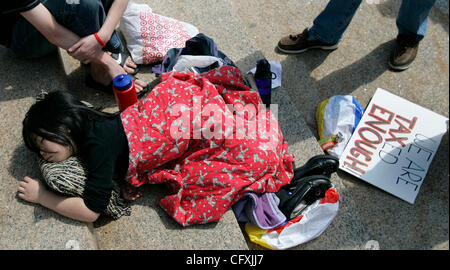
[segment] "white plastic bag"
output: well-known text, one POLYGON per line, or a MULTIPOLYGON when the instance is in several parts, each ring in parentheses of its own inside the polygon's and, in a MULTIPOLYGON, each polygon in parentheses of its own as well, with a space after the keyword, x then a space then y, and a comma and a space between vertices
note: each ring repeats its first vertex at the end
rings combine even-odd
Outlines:
POLYGON ((329 154, 336 157, 340 157, 364 113, 364 111, 354 97, 347 95, 336 95, 320 103, 317 108, 316 113, 316 118, 318 126, 319 143, 324 151, 326 150, 329 154))
POLYGON ((193 25, 160 15, 153 13, 151 8, 145 4, 138 4, 130 1, 121 19, 119 27, 127 43, 127 48, 130 53, 133 60, 138 64, 150 64, 160 62, 171 48, 181 48, 185 47, 185 42, 199 33, 198 29, 193 25))
POLYGON ((245 225, 245 230, 249 237, 250 241, 270 249, 286 249, 305 243, 318 237, 322 234, 331 223, 337 214, 339 207, 339 195, 335 188, 333 187, 326 191, 325 197, 313 203, 304 210, 301 215, 288 221, 288 222, 272 229, 267 230, 248 224, 245 225))
POLYGON ((217 57, 212 56, 196 55, 180 55, 177 61, 172 70, 173 71, 186 71, 191 70, 195 72, 193 73, 197 73, 195 68, 204 68, 209 66, 215 63, 217 63, 219 67, 223 66, 224 64, 222 59, 217 57))

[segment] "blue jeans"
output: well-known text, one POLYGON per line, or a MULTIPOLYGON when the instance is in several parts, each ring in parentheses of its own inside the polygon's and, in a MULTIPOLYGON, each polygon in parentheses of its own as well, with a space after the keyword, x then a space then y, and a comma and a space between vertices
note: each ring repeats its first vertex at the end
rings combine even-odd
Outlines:
MULTIPOLYGON (((357 10, 363 0, 331 0, 325 8, 314 21, 313 25, 309 30, 310 38, 333 44, 339 42, 357 10)), ((397 17, 396 23, 398 30, 398 34, 407 35, 418 41, 422 40, 425 35, 427 26, 428 16, 436 0, 403 0, 397 17)))
MULTIPOLYGON (((73 0, 69 1, 63 0, 40 0, 59 23, 79 36, 84 37, 92 34, 98 32, 105 20, 108 12, 114 0, 73 0)), ((22 58, 35 58, 44 56, 55 50, 56 46, 50 43, 36 28, 22 17, 13 27, 11 41, 9 48, 18 56, 22 58)), ((104 48, 105 51, 109 51, 115 53, 122 52, 124 47, 116 31, 115 30, 109 41, 104 48)))

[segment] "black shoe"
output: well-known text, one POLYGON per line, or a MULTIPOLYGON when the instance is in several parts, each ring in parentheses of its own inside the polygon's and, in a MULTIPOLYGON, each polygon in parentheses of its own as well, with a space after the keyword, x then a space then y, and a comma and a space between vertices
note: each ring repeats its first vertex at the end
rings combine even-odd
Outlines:
POLYGON ((310 205, 314 202, 324 197, 327 190, 332 187, 329 177, 322 175, 311 175, 297 180, 295 184, 288 187, 284 187, 277 192, 276 195, 280 200, 279 207, 280 211, 289 219, 295 218, 300 215, 305 208, 310 205))
POLYGON ((291 54, 296 54, 304 52, 310 49, 312 49, 333 50, 337 48, 339 42, 334 44, 328 43, 323 42, 318 40, 308 40, 309 33, 307 28, 302 33, 294 35, 290 35, 282 38, 278 43, 277 47, 281 52, 291 54))
POLYGON ((295 169, 293 178, 291 184, 295 181, 301 178, 312 175, 324 175, 331 178, 331 174, 337 171, 339 166, 339 159, 333 156, 329 155, 318 155, 309 159, 306 164, 301 167, 295 169))
POLYGON ((395 46, 390 56, 389 62, 389 66, 393 69, 398 71, 405 70, 410 66, 415 59, 417 55, 419 44, 419 42, 415 40, 411 37, 404 35, 398 35, 397 37, 395 46))

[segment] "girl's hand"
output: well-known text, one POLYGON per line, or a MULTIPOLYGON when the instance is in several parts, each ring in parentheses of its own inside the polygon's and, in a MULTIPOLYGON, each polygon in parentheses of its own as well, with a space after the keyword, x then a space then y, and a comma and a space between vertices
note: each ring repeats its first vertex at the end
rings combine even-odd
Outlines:
POLYGON ((36 203, 40 203, 40 200, 46 191, 45 187, 44 186, 39 180, 30 178, 31 177, 25 176, 23 181, 20 182, 18 189, 18 197, 29 202, 36 203))
POLYGON ((67 50, 69 54, 71 56, 85 64, 86 64, 90 63, 93 59, 97 58, 103 52, 101 46, 98 42, 94 35, 90 35, 83 38, 82 38, 70 48, 67 50))

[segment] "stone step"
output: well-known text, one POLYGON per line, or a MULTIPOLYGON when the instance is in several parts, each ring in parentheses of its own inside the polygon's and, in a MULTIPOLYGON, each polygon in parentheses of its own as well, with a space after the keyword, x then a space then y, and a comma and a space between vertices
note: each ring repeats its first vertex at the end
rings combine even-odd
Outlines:
POLYGON ((11 249, 15 250, 38 249, 60 250, 65 249, 97 249, 97 243, 93 236, 93 225, 72 220, 61 216, 43 207, 24 201, 17 196, 17 189, 24 176, 29 176, 33 178, 39 178, 40 174, 35 155, 25 148, 22 139, 22 121, 29 108, 35 101, 35 96, 43 90, 47 91, 59 89, 63 90, 67 88, 60 65, 55 54, 36 60, 25 60, 19 59, 9 51, 0 46, 0 101, 0 112, 2 116, 0 123, 0 143, 1 147, 0 162, 0 250, 11 249))
MULTIPOLYGON (((161 188, 151 186, 147 188, 143 198, 132 206, 133 215, 102 225, 94 224, 99 248, 104 249, 247 249, 245 238, 231 210, 216 224, 199 225, 186 228, 181 228, 157 206, 156 201, 161 195, 161 188)), ((265 56, 256 47, 254 43, 239 17, 234 13, 231 1, 178 1, 170 5, 157 1, 139 1, 149 5, 155 13, 170 17, 193 24, 203 33, 214 40, 220 50, 224 52, 244 72, 254 67, 257 61, 265 56), (208 7, 208 12, 205 12, 204 6, 208 7)), ((305 153, 317 153, 321 150, 316 146, 314 138, 304 122, 299 116, 294 105, 290 100, 283 88, 279 88, 273 91, 272 102, 278 105, 278 112, 279 122, 289 146, 289 150, 295 154, 299 163, 306 161, 301 157, 306 157, 305 153)), ((103 93, 89 94, 83 83, 83 77, 86 71, 82 66, 64 51, 60 49, 60 55, 69 83, 69 88, 96 105, 104 104, 111 105, 108 109, 116 110, 115 103, 110 104, 112 99, 103 93)), ((142 67, 137 77, 153 84, 158 81, 148 67, 142 67)))
MULTIPOLYGON (((260 58, 280 61, 283 68, 283 86, 273 91, 273 101, 279 105, 278 118, 291 151, 296 155, 296 164, 301 165, 310 157, 321 152, 312 133, 303 120, 313 113, 316 105, 323 100, 337 94, 352 94, 364 108, 377 87, 383 87, 416 103, 448 117, 448 2, 446 13, 434 8, 430 16, 427 33, 413 67, 402 73, 387 71, 386 64, 393 38, 396 34, 395 19, 401 1, 380 1, 377 5, 364 1, 346 32, 338 50, 331 53, 312 51, 300 56, 288 56, 275 53, 274 48, 280 36, 301 31, 310 25, 316 16, 327 4, 329 0, 301 1, 279 0, 275 1, 241 0, 214 1, 188 0, 167 1, 137 0, 148 4, 157 13, 191 23, 215 41, 220 49, 233 59, 244 72, 253 67, 260 58)), ((61 52, 65 75, 55 55, 32 61, 18 59, 0 45, 0 113, 3 117, 0 123, 0 179, 0 249, 64 249, 69 248, 94 249, 263 249, 251 243, 239 229, 232 213, 228 211, 221 222, 182 229, 156 205, 156 200, 163 191, 161 187, 146 187, 143 198, 132 206, 133 216, 107 223, 104 219, 92 224, 73 221, 60 216, 42 207, 22 201, 16 194, 18 184, 24 175, 39 177, 39 171, 33 154, 26 150, 21 139, 21 121, 35 97, 41 90, 69 89, 95 105, 101 105, 112 111, 117 109, 112 96, 84 87, 85 68, 61 52)), ((340 173, 332 178, 343 199, 338 215, 327 230, 318 238, 294 249, 364 249, 369 240, 376 240, 382 249, 448 249, 448 132, 432 163, 415 205, 409 205, 390 195, 353 177, 340 173)), ((147 82, 156 83, 156 78, 144 67, 138 76, 147 82)))
MULTIPOLYGON (((299 1, 283 0, 271 1, 249 0, 231 0, 233 11, 243 23, 257 48, 262 51, 267 59, 279 61, 283 68, 283 88, 299 114, 298 121, 309 118, 314 119, 317 104, 335 95, 352 95, 365 109, 378 86, 442 115, 448 117, 449 109, 448 49, 449 45, 448 16, 448 1, 438 0, 429 17, 426 37, 421 41, 418 55, 412 66, 404 72, 396 72, 389 70, 387 62, 397 34, 396 19, 402 1, 363 1, 343 37, 338 49, 331 52, 313 50, 297 55, 288 55, 276 53, 275 48, 280 38, 289 34, 298 33, 311 26, 316 17, 330 1, 326 0, 309 0, 299 1)), ((333 175, 332 182, 336 185, 341 197, 339 213, 324 233, 316 239, 294 248, 302 250, 309 249, 365 249, 372 243, 378 243, 380 249, 448 249, 449 242, 448 227, 448 172, 449 164, 448 131, 443 139, 413 206, 388 193, 342 171, 333 175)), ((317 145, 312 138, 315 133, 292 127, 303 132, 302 136, 308 139, 304 142, 297 142, 298 148, 297 165, 314 154, 317 145)))

